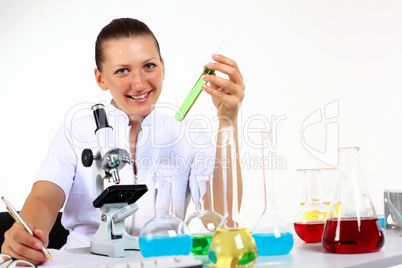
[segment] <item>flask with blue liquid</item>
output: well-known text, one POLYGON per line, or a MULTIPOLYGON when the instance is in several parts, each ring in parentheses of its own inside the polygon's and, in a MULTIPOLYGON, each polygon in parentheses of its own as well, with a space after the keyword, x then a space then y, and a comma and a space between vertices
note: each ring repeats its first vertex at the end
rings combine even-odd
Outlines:
POLYGON ((155 204, 155 215, 151 220, 146 223, 140 233, 139 240, 139 246, 141 253, 144 257, 153 257, 179 255, 189 255, 192 247, 192 237, 188 226, 180 219, 175 216, 174 207, 174 180, 173 176, 154 176, 155 204))
POLYGON ((261 130, 262 142, 262 155, 264 187, 265 201, 265 206, 264 211, 253 230, 252 235, 254 238, 260 256, 289 254, 288 253, 292 250, 294 243, 293 235, 292 234, 277 212, 275 207, 274 184, 273 167, 269 167, 268 163, 263 160, 269 159, 268 155, 269 151, 268 149, 270 145, 272 146, 271 130, 265 130, 261 130))

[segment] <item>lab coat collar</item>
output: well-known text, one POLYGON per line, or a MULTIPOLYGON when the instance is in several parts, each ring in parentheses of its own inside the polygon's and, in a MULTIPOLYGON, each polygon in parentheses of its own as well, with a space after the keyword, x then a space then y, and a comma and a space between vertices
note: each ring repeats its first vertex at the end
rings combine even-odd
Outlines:
MULTIPOLYGON (((150 127, 153 125, 157 125, 155 124, 159 122, 156 121, 161 119, 160 118, 159 114, 156 110, 156 107, 154 107, 154 108, 150 114, 144 118, 143 122, 141 124, 141 128, 146 127, 150 127)), ((123 111, 119 109, 115 106, 115 101, 112 99, 109 106, 109 111, 110 111, 109 115, 114 116, 117 118, 124 116, 127 126, 129 123, 129 118, 127 114, 123 111)))

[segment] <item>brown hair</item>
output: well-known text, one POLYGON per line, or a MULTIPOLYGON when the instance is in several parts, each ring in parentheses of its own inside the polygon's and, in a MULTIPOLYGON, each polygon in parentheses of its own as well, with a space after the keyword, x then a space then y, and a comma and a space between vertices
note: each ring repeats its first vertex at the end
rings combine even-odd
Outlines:
POLYGON ((113 20, 101 30, 97 38, 95 45, 95 57, 96 65, 99 71, 101 71, 101 66, 104 61, 103 44, 106 41, 114 39, 143 36, 151 36, 155 41, 160 59, 161 57, 160 48, 157 40, 153 33, 146 24, 136 19, 128 18, 121 18, 113 20))

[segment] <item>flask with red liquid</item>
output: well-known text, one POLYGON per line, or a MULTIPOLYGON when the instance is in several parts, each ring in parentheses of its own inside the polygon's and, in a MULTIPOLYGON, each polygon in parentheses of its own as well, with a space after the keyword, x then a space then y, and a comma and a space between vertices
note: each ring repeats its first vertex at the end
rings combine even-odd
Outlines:
POLYGON ((379 251, 384 246, 384 234, 369 194, 365 188, 360 171, 359 160, 359 147, 339 148, 339 174, 335 189, 330 204, 328 216, 325 224, 322 241, 323 247, 330 252, 341 254, 348 254, 367 253, 379 251))
POLYGON ((305 180, 306 203, 301 207, 296 215, 294 222, 294 227, 297 234, 305 243, 317 243, 321 242, 325 221, 327 217, 328 207, 321 202, 320 195, 321 184, 323 179, 327 177, 332 169, 301 169, 297 171, 305 180))

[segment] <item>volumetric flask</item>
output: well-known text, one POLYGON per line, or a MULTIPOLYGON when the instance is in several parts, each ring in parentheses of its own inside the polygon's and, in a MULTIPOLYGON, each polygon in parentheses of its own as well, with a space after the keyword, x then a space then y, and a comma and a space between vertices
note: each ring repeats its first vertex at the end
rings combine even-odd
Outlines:
POLYGON ((337 170, 333 169, 300 169, 296 171, 302 176, 304 181, 306 197, 306 202, 299 210, 296 215, 294 222, 294 227, 297 234, 305 243, 317 243, 321 242, 322 236, 327 215, 329 209, 321 200, 322 183, 327 181, 327 177, 332 175, 330 174, 337 170))
POLYGON ((261 130, 262 140, 263 178, 264 186, 265 206, 264 211, 257 223, 253 231, 252 236, 254 237, 257 247, 259 256, 288 254, 292 250, 294 243, 293 236, 286 225, 282 220, 275 207, 274 184, 273 167, 269 168, 264 160, 269 159, 269 147, 272 143, 271 134, 270 130, 261 130))
POLYGON ((155 217, 146 223, 142 229, 139 236, 139 246, 141 253, 144 257, 151 257, 175 255, 186 255, 190 254, 192 243, 192 238, 188 226, 180 219, 174 216, 174 181, 173 176, 155 176, 154 179, 155 203, 155 217))
POLYGON ((193 243, 191 251, 194 255, 207 255, 210 242, 222 220, 222 216, 213 210, 213 183, 212 185, 213 176, 200 176, 196 175, 195 178, 197 182, 198 187, 198 191, 195 198, 196 207, 196 211, 187 217, 186 223, 189 228, 192 235, 193 243))
POLYGON ((221 128, 222 142, 222 163, 218 163, 224 165, 222 168, 223 198, 223 202, 224 212, 223 219, 218 228, 210 244, 208 254, 209 259, 213 266, 225 268, 232 267, 251 267, 255 262, 257 258, 257 248, 254 240, 249 231, 241 223, 239 218, 238 199, 238 186, 236 164, 236 146, 234 140, 234 131, 233 127, 221 128))
POLYGON ((359 154, 359 147, 339 148, 339 175, 329 209, 328 217, 325 226, 322 240, 322 244, 325 249, 333 253, 350 254, 375 252, 380 250, 384 244, 384 234, 369 194, 364 185, 360 171, 359 154))

